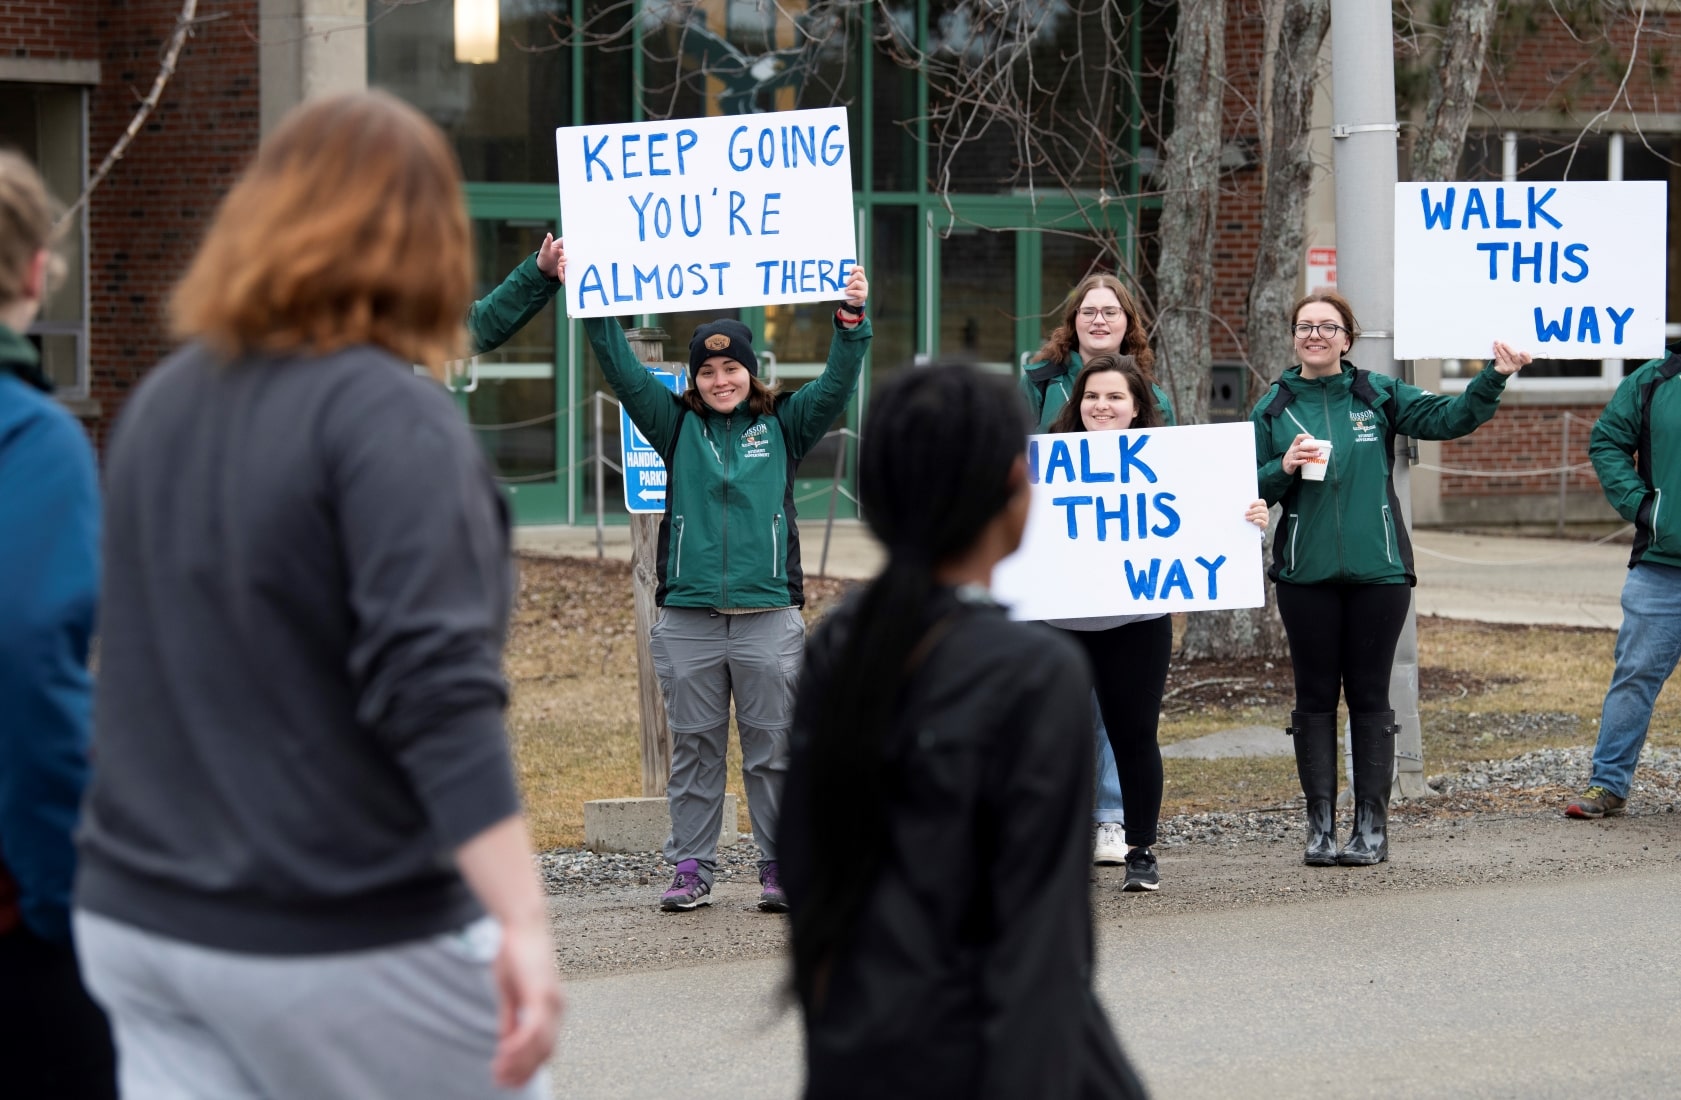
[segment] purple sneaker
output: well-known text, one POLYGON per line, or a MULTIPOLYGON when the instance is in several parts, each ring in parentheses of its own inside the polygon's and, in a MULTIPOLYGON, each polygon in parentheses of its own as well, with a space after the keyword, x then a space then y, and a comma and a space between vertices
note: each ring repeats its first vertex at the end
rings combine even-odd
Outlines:
POLYGON ((778 862, 770 861, 760 870, 759 877, 762 887, 762 891, 758 906, 761 911, 778 913, 787 912, 789 907, 785 894, 780 884, 778 862))
POLYGON ((691 859, 678 862, 673 884, 662 895, 660 907, 663 911, 684 911, 710 904, 710 889, 699 872, 698 861, 691 859))

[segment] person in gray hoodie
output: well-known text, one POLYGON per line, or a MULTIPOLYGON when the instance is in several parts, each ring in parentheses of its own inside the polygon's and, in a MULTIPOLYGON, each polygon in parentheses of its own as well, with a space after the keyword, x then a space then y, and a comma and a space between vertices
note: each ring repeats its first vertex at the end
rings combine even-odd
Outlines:
POLYGON ((411 366, 439 369, 461 353, 470 292, 470 240, 458 170, 446 139, 414 109, 380 92, 317 99, 298 108, 267 140, 224 202, 171 304, 173 330, 188 343, 151 373, 125 406, 107 454, 106 587, 93 771, 80 838, 75 924, 89 987, 113 1019, 124 1100, 172 1097, 547 1097, 540 1070, 554 1044, 562 999, 503 724, 502 648, 514 589, 507 512, 483 456, 447 393, 411 366))

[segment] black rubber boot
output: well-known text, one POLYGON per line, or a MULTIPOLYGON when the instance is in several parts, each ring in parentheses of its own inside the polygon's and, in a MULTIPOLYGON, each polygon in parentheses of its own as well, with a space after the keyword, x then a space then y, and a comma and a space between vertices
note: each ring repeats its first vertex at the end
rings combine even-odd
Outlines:
POLYGON ((1303 862, 1309 866, 1334 866, 1337 862, 1334 809, 1337 790, 1336 713, 1314 713, 1292 712, 1292 724, 1288 731, 1293 737, 1298 774, 1306 801, 1306 844, 1303 862))
POLYGON ((1350 715, 1355 813, 1355 822, 1349 841, 1337 857, 1338 864, 1350 866, 1370 866, 1388 859, 1387 814, 1395 763, 1394 750, 1397 727, 1394 723, 1394 711, 1350 715))

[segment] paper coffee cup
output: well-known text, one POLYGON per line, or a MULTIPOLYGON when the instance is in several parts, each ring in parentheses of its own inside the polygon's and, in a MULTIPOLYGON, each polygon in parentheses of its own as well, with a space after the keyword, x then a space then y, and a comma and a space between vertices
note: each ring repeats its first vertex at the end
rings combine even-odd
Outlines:
POLYGON ((1316 449, 1316 454, 1305 461, 1301 467, 1302 477, 1306 480, 1321 481, 1325 479, 1333 444, 1329 441, 1319 440, 1309 440, 1307 445, 1316 449))

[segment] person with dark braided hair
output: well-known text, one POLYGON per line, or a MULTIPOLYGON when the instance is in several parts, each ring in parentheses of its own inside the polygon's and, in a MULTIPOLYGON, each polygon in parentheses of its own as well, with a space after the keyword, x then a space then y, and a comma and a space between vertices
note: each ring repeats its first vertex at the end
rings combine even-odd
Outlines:
POLYGON ((791 907, 795 991, 805 1017, 808 1098, 870 1095, 936 1097, 1135 1097, 1144 1095, 1092 991, 1092 929, 1088 876, 1093 783, 1091 679, 1081 652, 1063 633, 1034 623, 1013 622, 987 592, 994 566, 1019 546, 1029 506, 1024 440, 1030 425, 1009 383, 964 365, 902 372, 880 388, 870 406, 858 470, 862 511, 889 554, 882 572, 813 632, 797 699, 782 823, 783 878, 791 907))

